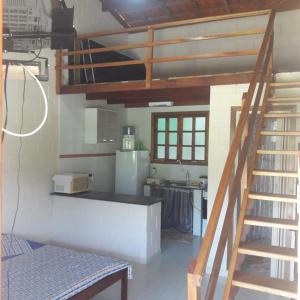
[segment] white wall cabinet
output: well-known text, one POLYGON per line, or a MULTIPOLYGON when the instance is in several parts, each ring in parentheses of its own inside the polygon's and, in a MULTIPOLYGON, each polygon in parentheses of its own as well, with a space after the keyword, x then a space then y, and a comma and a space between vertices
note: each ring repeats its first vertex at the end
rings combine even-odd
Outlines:
POLYGON ((115 143, 117 139, 118 135, 117 117, 117 113, 115 111, 106 109, 98 108, 85 108, 85 131, 84 140, 85 144, 111 143, 115 143))

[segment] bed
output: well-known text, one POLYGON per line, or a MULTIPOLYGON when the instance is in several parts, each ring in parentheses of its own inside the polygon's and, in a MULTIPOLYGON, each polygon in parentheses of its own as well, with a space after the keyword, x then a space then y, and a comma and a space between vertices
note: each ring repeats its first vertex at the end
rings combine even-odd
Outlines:
POLYGON ((80 300, 89 299, 116 282, 121 280, 121 300, 127 300, 127 290, 128 278, 131 278, 131 266, 127 263, 118 259, 94 254, 76 251, 70 249, 37 243, 12 235, 2 235, 2 299, 27 300, 39 300, 50 299, 61 300, 65 299, 80 300))

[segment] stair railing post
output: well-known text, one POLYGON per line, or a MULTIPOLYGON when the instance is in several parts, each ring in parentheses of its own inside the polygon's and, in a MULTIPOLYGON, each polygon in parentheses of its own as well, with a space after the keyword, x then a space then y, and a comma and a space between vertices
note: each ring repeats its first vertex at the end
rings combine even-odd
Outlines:
MULTIPOLYGON (((298 145, 298 173, 297 192, 297 212, 296 212, 298 221, 298 234, 299 232, 300 228, 299 217, 299 213, 300 205, 299 207, 300 199, 300 142, 298 145)), ((299 259, 300 255, 300 242, 299 235, 297 234, 296 244, 297 250, 297 255, 298 259, 297 264, 297 269, 298 275, 296 278, 297 278, 298 286, 298 290, 299 292, 300 290, 300 280, 299 276, 300 272, 300 263, 299 259)), ((298 291, 298 300, 299 298, 300 300, 300 296, 298 291)))
MULTIPOLYGON (((248 186, 248 159, 246 155, 246 158, 243 171, 241 178, 240 192, 241 198, 245 190, 248 186)), ((241 149, 242 149, 247 137, 248 137, 249 131, 249 122, 250 114, 249 114, 247 119, 246 122, 243 133, 242 132, 241 145, 241 149)), ((246 97, 247 94, 245 92, 245 98, 244 96, 242 102, 244 106, 244 104, 246 97)))
POLYGON ((153 44, 154 40, 154 30, 151 28, 149 28, 148 31, 148 44, 147 53, 147 57, 146 62, 147 60, 146 67, 146 88, 151 88, 152 77, 153 65, 152 61, 153 59, 154 48, 153 44))
POLYGON ((188 296, 188 300, 201 300, 201 279, 199 275, 194 274, 194 272, 197 260, 195 257, 191 262, 190 262, 187 276, 187 280, 188 288, 187 286, 188 296))

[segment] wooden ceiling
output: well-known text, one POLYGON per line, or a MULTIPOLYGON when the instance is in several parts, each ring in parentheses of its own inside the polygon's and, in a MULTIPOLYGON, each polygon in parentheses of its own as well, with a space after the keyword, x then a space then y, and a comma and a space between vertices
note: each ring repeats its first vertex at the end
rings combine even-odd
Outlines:
POLYGON ((102 10, 110 12, 124 27, 133 27, 172 21, 183 20, 195 18, 213 16, 236 13, 253 11, 269 9, 273 9, 277 11, 282 11, 296 9, 300 9, 300 0, 100 0, 102 3, 102 10))

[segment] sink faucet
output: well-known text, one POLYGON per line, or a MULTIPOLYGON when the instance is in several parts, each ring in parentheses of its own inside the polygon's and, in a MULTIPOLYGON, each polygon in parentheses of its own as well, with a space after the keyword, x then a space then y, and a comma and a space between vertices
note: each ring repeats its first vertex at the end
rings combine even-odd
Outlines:
POLYGON ((182 161, 178 159, 176 162, 177 164, 178 162, 181 167, 181 171, 184 171, 184 168, 182 164, 182 161))
POLYGON ((191 175, 189 171, 187 171, 186 174, 186 184, 189 185, 191 184, 191 175))
MULTIPOLYGON (((186 185, 190 185, 191 183, 191 175, 189 171, 187 169, 186 176, 186 185)), ((185 171, 184 166, 183 168, 182 161, 180 160, 175 161, 181 166, 181 171, 185 171)))

